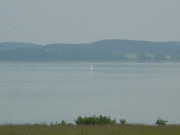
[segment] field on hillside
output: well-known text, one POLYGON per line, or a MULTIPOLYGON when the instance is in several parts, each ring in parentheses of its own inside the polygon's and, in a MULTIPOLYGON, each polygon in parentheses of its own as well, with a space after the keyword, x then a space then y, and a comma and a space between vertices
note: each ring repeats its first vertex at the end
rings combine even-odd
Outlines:
POLYGON ((158 126, 136 125, 121 125, 118 124, 114 125, 96 125, 92 126, 78 125, 79 126, 71 125, 50 125, 52 126, 46 125, 1 125, 0 128, 0 135, 180 135, 180 125, 176 125, 158 126))

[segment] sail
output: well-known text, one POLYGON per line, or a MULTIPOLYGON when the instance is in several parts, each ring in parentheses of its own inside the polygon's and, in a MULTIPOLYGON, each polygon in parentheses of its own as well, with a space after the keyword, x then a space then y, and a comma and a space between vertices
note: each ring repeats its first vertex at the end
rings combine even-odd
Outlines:
POLYGON ((94 70, 92 65, 91 63, 90 70, 91 71, 93 71, 94 70))

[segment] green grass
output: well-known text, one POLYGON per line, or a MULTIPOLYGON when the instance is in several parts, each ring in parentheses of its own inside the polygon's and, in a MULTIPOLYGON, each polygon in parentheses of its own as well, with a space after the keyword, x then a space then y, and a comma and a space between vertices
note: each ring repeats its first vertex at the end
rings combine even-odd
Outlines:
POLYGON ((152 54, 146 54, 147 57, 151 57, 151 59, 154 59, 154 55, 152 54))
POLYGON ((69 125, 64 125, 66 126, 58 125, 49 126, 47 125, 4 125, 0 126, 0 135, 180 135, 180 125, 176 125, 158 126, 136 125, 121 125, 115 124, 117 125, 91 125, 87 126, 83 125, 75 125, 77 126, 69 125))
POLYGON ((165 57, 167 60, 171 60, 172 57, 170 55, 166 55, 165 57))
POLYGON ((126 57, 130 60, 137 60, 138 58, 138 54, 126 54, 126 57))
MULTIPOLYGON (((133 54, 127 53, 126 56, 128 59, 129 60, 138 60, 138 54, 133 54)), ((154 54, 145 54, 145 56, 149 57, 153 60, 155 60, 155 58, 154 54)), ((164 56, 166 60, 171 60, 172 58, 172 56, 170 55, 166 55, 164 56)), ((178 57, 177 54, 176 56, 178 57)))

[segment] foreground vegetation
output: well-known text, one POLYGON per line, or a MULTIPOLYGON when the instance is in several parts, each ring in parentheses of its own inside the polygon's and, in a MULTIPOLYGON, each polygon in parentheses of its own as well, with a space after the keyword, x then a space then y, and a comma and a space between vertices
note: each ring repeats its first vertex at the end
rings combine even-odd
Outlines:
POLYGON ((120 119, 120 121, 116 123, 116 120, 109 117, 100 115, 98 116, 92 115, 94 116, 84 117, 79 116, 75 121, 76 124, 74 125, 63 120, 59 123, 58 122, 54 123, 50 123, 48 126, 46 123, 37 124, 29 125, 31 124, 17 125, 0 125, 0 135, 180 135, 180 125, 167 125, 167 121, 160 118, 157 119, 154 126, 147 125, 133 124, 127 124, 125 119, 120 119))
POLYGON ((176 125, 158 126, 136 125, 130 125, 128 124, 124 125, 120 124, 106 125, 61 125, 39 125, 35 124, 37 125, 6 125, 0 126, 0 135, 180 135, 180 125, 176 125))

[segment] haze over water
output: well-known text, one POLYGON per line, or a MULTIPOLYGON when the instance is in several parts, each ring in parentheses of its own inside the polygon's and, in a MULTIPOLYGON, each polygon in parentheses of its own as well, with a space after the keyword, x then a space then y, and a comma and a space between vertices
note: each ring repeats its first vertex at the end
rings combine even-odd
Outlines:
POLYGON ((180 123, 180 109, 178 104, 180 101, 180 86, 179 82, 180 78, 180 63, 99 63, 97 62, 93 63, 94 72, 89 71, 90 65, 92 63, 82 62, 63 62, 61 63, 0 63, 0 123, 37 123, 44 122, 49 123, 63 120, 74 123, 74 119, 78 116, 103 115, 111 116, 111 118, 116 118, 118 123, 120 119, 124 119, 130 123, 135 123, 154 124, 158 117, 162 118, 169 121, 169 123, 180 123))

